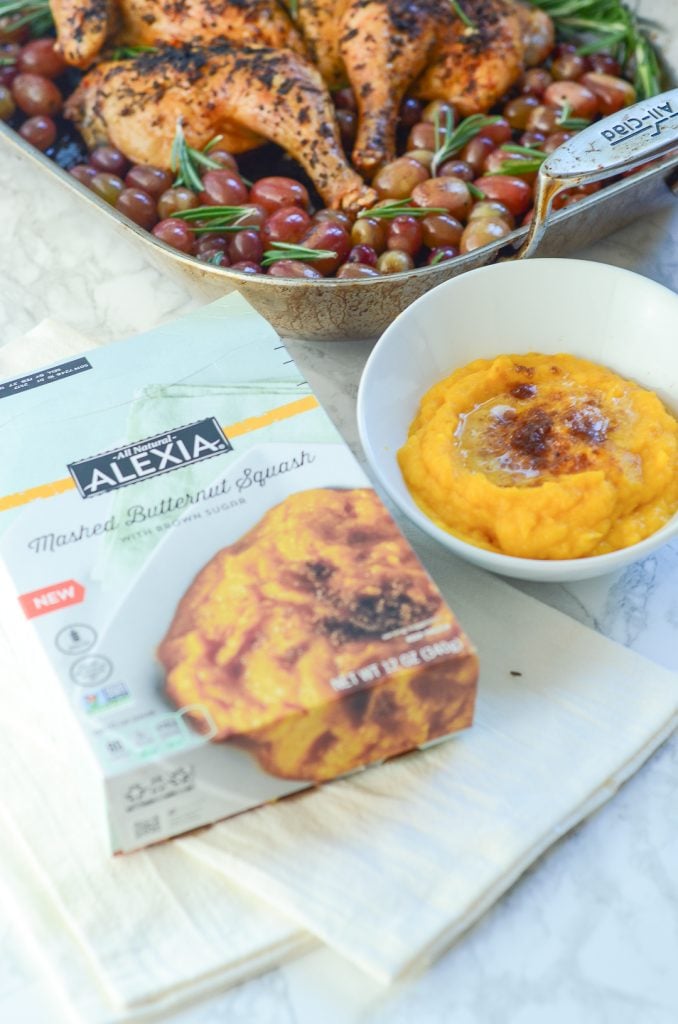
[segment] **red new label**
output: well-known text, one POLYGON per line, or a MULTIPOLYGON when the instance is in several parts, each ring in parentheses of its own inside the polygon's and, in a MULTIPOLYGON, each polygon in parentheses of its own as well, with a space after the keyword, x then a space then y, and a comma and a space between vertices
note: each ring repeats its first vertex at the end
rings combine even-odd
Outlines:
POLYGON ((27 618, 31 618, 59 610, 66 607, 80 603, 84 600, 85 590, 81 584, 73 580, 66 580, 20 596, 19 601, 27 618))

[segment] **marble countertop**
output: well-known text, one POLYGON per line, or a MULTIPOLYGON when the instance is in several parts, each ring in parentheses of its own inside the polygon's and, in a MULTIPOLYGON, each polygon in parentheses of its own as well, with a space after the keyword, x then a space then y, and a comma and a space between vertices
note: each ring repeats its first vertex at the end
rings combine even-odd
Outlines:
MULTIPOLYGON (((607 805, 543 856, 494 908, 427 973, 385 992, 333 955, 320 950, 171 1018, 171 1024, 401 1024, 609 1024, 675 1024, 678 1014, 678 740, 674 736, 607 805)), ((12 340, 46 317, 60 320, 101 342, 143 330, 183 314, 203 301, 186 283, 165 277, 132 240, 20 157, 3 153, 0 159, 0 221, 4 228, 0 253, 0 344, 12 340)), ((520 584, 530 594, 678 672, 678 542, 673 542, 619 574, 567 586, 520 584)), ((351 446, 358 448, 354 409, 358 380, 370 345, 356 342, 325 344, 293 341, 289 348, 351 446)), ((678 290, 678 200, 674 208, 644 219, 578 255, 632 269, 678 290)), ((62 1019, 23 953, 12 946, 0 923, 0 1019, 11 1024, 59 1023, 62 1019)))

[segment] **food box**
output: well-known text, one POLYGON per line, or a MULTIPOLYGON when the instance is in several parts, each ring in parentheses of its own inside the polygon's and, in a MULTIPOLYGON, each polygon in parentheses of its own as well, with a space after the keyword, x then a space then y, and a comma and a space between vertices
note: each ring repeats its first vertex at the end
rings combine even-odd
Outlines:
POLYGON ((45 654, 45 686, 59 686, 81 728, 84 771, 94 771, 102 784, 112 851, 130 851, 429 743, 471 725, 477 677, 477 656, 452 614, 270 326, 235 294, 181 321, 0 384, 0 407, 4 454, 0 476, 0 553, 5 614, 15 617, 17 644, 35 646, 36 633, 45 654))

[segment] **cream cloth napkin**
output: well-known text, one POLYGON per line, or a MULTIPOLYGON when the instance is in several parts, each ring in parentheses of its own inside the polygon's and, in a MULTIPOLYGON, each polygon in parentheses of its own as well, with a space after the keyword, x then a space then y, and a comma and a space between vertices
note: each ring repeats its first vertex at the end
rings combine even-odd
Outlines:
MULTIPOLYGON (((172 1009, 268 969, 312 945, 311 937, 209 868, 198 864, 171 842, 125 858, 109 856, 101 823, 102 794, 83 755, 78 729, 40 655, 16 657, 0 621, 0 729, 3 737, 0 791, 0 902, 53 984, 56 993, 76 1020, 94 1024, 162 1017, 172 1009)), ((60 325, 45 321, 23 339, 0 348, 0 376, 18 374, 91 347, 86 338, 60 325)))
MULTIPOLYGON (((437 747, 227 821, 199 833, 124 859, 106 860, 85 809, 78 806, 66 757, 68 715, 51 706, 47 716, 55 737, 44 756, 27 754, 29 735, 13 742, 9 752, 18 797, 5 803, 7 851, 0 850, 0 867, 12 877, 14 914, 35 927, 35 943, 55 974, 65 975, 70 998, 85 1006, 77 972, 89 970, 92 1013, 83 1012, 88 1024, 99 1020, 102 987, 117 1007, 115 1021, 131 1010, 158 1012, 174 998, 178 985, 188 997, 219 977, 222 985, 306 943, 308 931, 379 979, 387 980, 434 957, 471 924, 548 845, 612 794, 674 727, 678 710, 677 676, 617 646, 502 582, 446 556, 418 535, 417 547, 481 651, 482 676, 476 726, 471 731, 437 747), (246 903, 223 879, 248 888, 297 923, 295 929, 253 903, 247 911, 250 945, 237 946, 246 903), (59 803, 43 789, 62 757, 66 799, 59 803), (33 893, 41 889, 44 899, 22 910, 22 892, 33 893), (221 962, 216 932, 224 914, 231 914, 228 933, 222 932, 221 962), (139 903, 132 924, 124 909, 130 896, 139 903), (137 873, 127 889, 122 885, 123 872, 137 873), (81 958, 72 969, 68 957, 77 948, 81 958), (170 918, 155 917, 168 903, 170 918), (101 901, 95 897, 101 884, 107 895, 101 901), (149 877, 154 895, 145 897, 149 877)), ((37 723, 34 708, 46 702, 45 688, 33 672, 2 706, 7 732, 22 721, 38 746, 50 732, 37 723)))

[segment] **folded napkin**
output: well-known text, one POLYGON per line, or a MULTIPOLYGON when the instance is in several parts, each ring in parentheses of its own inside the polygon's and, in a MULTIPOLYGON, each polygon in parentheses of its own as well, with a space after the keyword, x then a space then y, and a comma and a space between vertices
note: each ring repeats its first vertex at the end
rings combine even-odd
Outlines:
POLYGON ((435 747, 249 813, 148 851, 113 860, 105 856, 87 800, 85 772, 69 764, 71 722, 58 693, 51 692, 32 665, 3 694, 0 716, 11 739, 6 756, 12 779, 4 805, 5 836, 0 862, 16 920, 34 933, 34 948, 87 1023, 151 1015, 216 985, 224 985, 306 946, 312 935, 385 982, 435 956, 471 924, 548 845, 607 798, 673 729, 678 711, 677 676, 627 651, 494 578, 451 558, 417 534, 416 546, 481 651, 481 684, 476 724, 468 733, 435 747), (285 918, 256 901, 264 899, 285 918), (57 804, 55 790, 69 795, 57 804))
MULTIPOLYGON (((84 757, 79 731, 37 650, 35 657, 15 656, 0 624, 0 725, 3 737, 0 866, 0 900, 6 908, 5 918, 12 921, 52 982, 57 995, 76 1020, 94 1024, 162 1017, 175 1007, 256 974, 309 947, 312 940, 298 928, 207 867, 198 865, 170 843, 122 859, 109 856, 101 821, 102 795, 84 757)), ((90 347, 85 338, 59 325, 47 322, 19 341, 0 348, 0 376, 17 374, 90 347)))
POLYGON ((486 910, 546 848, 611 796, 678 724, 678 676, 625 649, 485 573, 452 558, 418 535, 417 549, 480 650, 481 676, 476 722, 470 731, 446 743, 274 806, 262 808, 194 836, 179 839, 176 844, 257 893, 364 970, 385 982, 436 957, 486 910))

